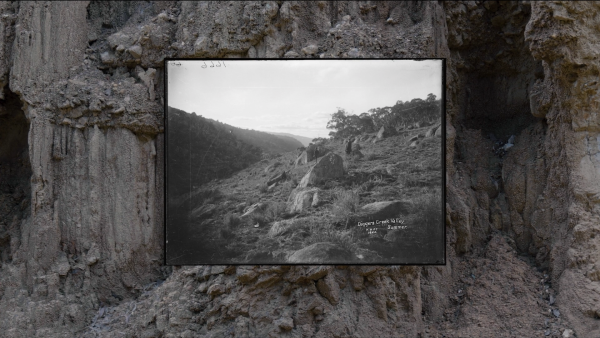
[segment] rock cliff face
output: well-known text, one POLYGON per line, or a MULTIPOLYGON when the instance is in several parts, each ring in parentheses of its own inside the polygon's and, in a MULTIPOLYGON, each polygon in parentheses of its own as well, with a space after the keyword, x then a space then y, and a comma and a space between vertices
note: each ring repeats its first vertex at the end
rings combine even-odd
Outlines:
POLYGON ((447 3, 427 2, 182 2, 0 2, 0 217, 0 337, 269 337, 368 337, 561 336, 600 337, 600 126, 598 85, 598 4, 593 2, 463 1, 447 3), (282 58, 321 57, 447 57, 446 169, 447 173, 447 265, 442 267, 308 266, 256 266, 162 267, 164 135, 163 60, 168 57, 255 57, 282 58), (514 145, 502 158, 492 151, 494 142, 506 140, 515 134, 514 145))

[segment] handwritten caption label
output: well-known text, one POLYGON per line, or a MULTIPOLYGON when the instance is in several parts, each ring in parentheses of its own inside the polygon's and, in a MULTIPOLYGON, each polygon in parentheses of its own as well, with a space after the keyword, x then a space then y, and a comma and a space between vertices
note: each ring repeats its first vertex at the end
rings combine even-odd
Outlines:
MULTIPOLYGON (((209 63, 205 62, 204 61, 200 68, 206 69, 207 68, 217 68, 222 67, 227 68, 224 61, 216 61, 216 63, 213 61, 208 61, 209 63)), ((176 62, 171 62, 171 65, 178 67, 182 66, 181 62, 178 62, 174 61, 176 62)))
POLYGON ((408 229, 408 225, 404 225, 405 220, 398 218, 390 218, 392 219, 379 220, 364 222, 358 222, 357 227, 364 227, 366 232, 369 234, 376 234, 378 229, 397 230, 403 230, 408 229))

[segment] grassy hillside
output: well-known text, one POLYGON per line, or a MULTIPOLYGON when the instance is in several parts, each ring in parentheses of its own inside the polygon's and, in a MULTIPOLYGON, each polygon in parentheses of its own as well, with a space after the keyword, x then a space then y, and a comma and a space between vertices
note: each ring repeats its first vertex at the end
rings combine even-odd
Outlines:
MULTIPOLYGON (((266 156, 271 157, 282 152, 296 151, 302 144, 294 139, 287 137, 271 135, 267 133, 241 129, 193 114, 189 114, 177 108, 169 107, 168 111, 167 150, 168 224, 181 224, 188 223, 192 205, 188 202, 204 184, 216 179, 224 179, 258 161, 266 156)), ((168 238, 171 243, 180 243, 186 240, 190 234, 187 228, 174 227, 169 228, 168 238)))
POLYGON ((303 147, 302 143, 291 137, 286 136, 274 135, 264 132, 239 128, 217 121, 209 119, 214 125, 232 133, 234 135, 240 140, 246 143, 262 149, 265 152, 273 155, 291 151, 295 151, 299 147, 303 147))
POLYGON ((198 190, 188 207, 193 211, 184 226, 188 230, 185 244, 173 248, 167 259, 178 257, 178 264, 208 263, 225 264, 229 262, 244 263, 285 263, 294 252, 321 242, 333 243, 353 254, 357 263, 384 263, 421 262, 438 263, 443 256, 442 183, 441 136, 427 137, 416 147, 409 147, 411 136, 426 133, 427 127, 384 139, 378 143, 361 142, 364 158, 345 156, 343 143, 331 141, 325 146, 344 158, 345 176, 319 185, 321 203, 295 215, 287 214, 286 203, 292 191, 313 163, 294 168, 292 164, 298 153, 292 152, 258 162, 228 178, 211 182, 198 190), (357 225, 354 211, 371 202, 405 200, 411 205, 409 215, 402 215, 406 226, 401 230, 390 230, 385 227, 370 231, 357 225), (287 171, 287 179, 267 190, 266 183, 274 174, 287 171), (240 218, 248 206, 259 202, 263 204, 262 211, 251 217, 240 218))
POLYGON ((240 170, 261 159, 262 150, 239 139, 222 126, 216 126, 212 121, 201 116, 197 116, 169 106, 168 115, 168 141, 167 145, 168 161, 168 185, 170 193, 177 195, 189 191, 189 187, 199 186, 213 179, 229 177, 232 173, 240 170))

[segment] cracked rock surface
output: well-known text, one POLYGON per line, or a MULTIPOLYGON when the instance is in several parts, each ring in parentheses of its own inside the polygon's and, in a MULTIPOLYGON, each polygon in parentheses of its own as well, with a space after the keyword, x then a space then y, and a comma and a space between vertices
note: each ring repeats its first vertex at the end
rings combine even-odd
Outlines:
POLYGON ((295 2, 291 1, 197 2, 152 1, 112 2, 86 1, 78 2, 0 2, 0 337, 539 337, 600 337, 600 128, 598 84, 599 6, 596 2, 462 1, 449 2, 335 1, 295 2), (224 58, 395 58, 446 57, 446 198, 447 266, 221 266, 163 267, 164 59, 189 57, 224 58), (505 142, 514 134, 513 144, 501 157, 494 152, 495 142, 505 142))

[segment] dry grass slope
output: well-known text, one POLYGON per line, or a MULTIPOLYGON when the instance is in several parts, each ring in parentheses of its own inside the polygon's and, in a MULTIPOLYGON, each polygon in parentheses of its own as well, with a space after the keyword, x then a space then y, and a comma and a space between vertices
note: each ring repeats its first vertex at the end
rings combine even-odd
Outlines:
MULTIPOLYGON (((443 257, 443 237, 441 194, 442 173, 441 160, 441 139, 437 137, 426 138, 416 148, 408 147, 407 140, 423 130, 414 130, 390 137, 378 142, 360 144, 365 156, 345 156, 345 176, 319 183, 319 204, 307 207, 297 214, 287 214, 286 205, 289 194, 314 163, 293 167, 297 152, 284 153, 259 162, 227 179, 214 181, 200 188, 192 202, 194 206, 209 204, 215 204, 215 212, 188 224, 190 245, 183 249, 187 260, 199 259, 204 263, 285 263, 293 253, 317 243, 332 243, 352 254, 356 263, 436 263, 443 257), (390 218, 401 218, 405 227, 401 229, 388 229, 388 224, 382 224, 369 230, 359 226, 357 216, 361 207, 369 203, 396 200, 408 201, 411 206, 408 214, 397 213, 390 218), (288 172, 285 179, 269 189, 265 182, 282 170, 288 172), (250 206, 260 202, 260 207, 250 215, 240 218, 250 206), (198 247, 209 248, 217 252, 200 256, 198 247)), ((329 141, 326 146, 339 154, 344 154, 344 145, 336 141, 329 141)))

